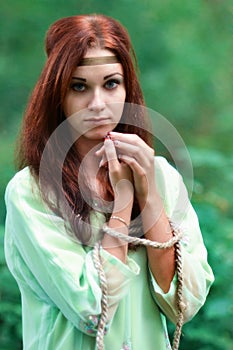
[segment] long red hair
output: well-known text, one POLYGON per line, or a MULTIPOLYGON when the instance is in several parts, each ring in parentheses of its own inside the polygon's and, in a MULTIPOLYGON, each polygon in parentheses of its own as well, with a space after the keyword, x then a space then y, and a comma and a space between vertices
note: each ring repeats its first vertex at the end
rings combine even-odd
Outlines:
MULTIPOLYGON (((144 100, 136 72, 136 58, 127 30, 115 19, 102 15, 81 15, 63 18, 52 24, 47 33, 45 45, 47 56, 47 60, 40 77, 33 91, 26 110, 20 135, 18 151, 18 164, 19 170, 28 165, 34 177, 38 180, 41 159, 45 146, 53 132, 65 119, 62 106, 74 70, 90 47, 98 47, 111 50, 116 56, 123 67, 126 92, 126 103, 134 105, 144 106, 144 100)), ((77 180, 78 169, 80 164, 80 159, 74 147, 70 149, 63 165, 59 161, 60 148, 64 147, 65 140, 56 140, 51 150, 48 165, 43 181, 46 189, 42 193, 44 200, 58 212, 60 216, 66 217, 65 210, 59 203, 61 197, 65 197, 74 215, 68 219, 77 237, 85 241, 88 237, 81 237, 80 228, 80 217, 85 221, 89 220, 90 207, 82 198, 77 180), (62 166, 63 181, 62 188, 54 176, 58 168, 62 166), (48 189, 52 189, 56 199, 56 204, 52 204, 48 197, 48 189)), ((138 134, 145 142, 151 145, 150 135, 147 129, 147 123, 145 113, 139 108, 136 113, 123 113, 122 118, 123 122, 116 127, 115 131, 134 133, 138 134)), ((106 171, 102 170, 101 177, 106 184, 106 188, 110 187, 106 171)), ((67 131, 67 137, 71 137, 67 131)))

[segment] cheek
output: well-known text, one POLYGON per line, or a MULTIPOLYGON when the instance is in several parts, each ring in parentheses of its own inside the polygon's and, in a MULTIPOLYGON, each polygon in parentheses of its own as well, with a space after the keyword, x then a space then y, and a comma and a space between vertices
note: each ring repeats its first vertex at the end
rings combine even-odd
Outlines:
POLYGON ((113 112, 116 120, 120 121, 123 112, 125 100, 126 99, 126 95, 125 88, 121 93, 120 95, 119 93, 118 99, 116 99, 117 102, 113 104, 112 105, 113 112))
POLYGON ((124 101, 120 102, 112 103, 110 108, 111 108, 112 113, 114 121, 118 123, 121 118, 123 112, 124 106, 124 101))
POLYGON ((70 100, 69 96, 66 96, 63 104, 63 111, 67 119, 68 115, 69 117, 71 113, 70 112, 70 100))
POLYGON ((121 97, 120 99, 122 102, 125 101, 126 97, 126 91, 125 87, 126 86, 122 87, 122 89, 120 93, 121 97))
POLYGON ((65 98, 63 105, 63 111, 66 117, 68 117, 77 112, 81 109, 79 98, 78 100, 77 97, 72 96, 72 94, 68 94, 65 98))

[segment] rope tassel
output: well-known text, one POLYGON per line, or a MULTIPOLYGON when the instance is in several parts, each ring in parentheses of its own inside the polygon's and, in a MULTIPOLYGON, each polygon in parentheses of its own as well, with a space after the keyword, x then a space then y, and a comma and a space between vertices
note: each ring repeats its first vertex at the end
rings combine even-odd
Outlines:
MULTIPOLYGON (((184 318, 183 314, 185 310, 186 306, 183 300, 183 273, 182 260, 181 247, 180 240, 183 234, 180 230, 176 228, 174 224, 171 221, 170 223, 173 233, 173 237, 166 242, 162 243, 142 238, 128 236, 113 229, 108 227, 106 224, 103 227, 103 232, 111 236, 125 241, 134 245, 139 245, 148 246, 157 249, 166 249, 170 248, 174 245, 175 251, 176 267, 177 277, 177 281, 176 297, 178 316, 173 341, 172 350, 178 350, 180 341, 184 318)), ((100 285, 102 292, 102 296, 101 303, 102 311, 100 317, 96 339, 96 346, 97 350, 104 350, 104 341, 105 327, 107 320, 108 307, 107 300, 107 283, 104 271, 102 265, 100 252, 101 246, 99 240, 95 245, 93 251, 93 258, 95 266, 98 272, 100 281, 100 285)))

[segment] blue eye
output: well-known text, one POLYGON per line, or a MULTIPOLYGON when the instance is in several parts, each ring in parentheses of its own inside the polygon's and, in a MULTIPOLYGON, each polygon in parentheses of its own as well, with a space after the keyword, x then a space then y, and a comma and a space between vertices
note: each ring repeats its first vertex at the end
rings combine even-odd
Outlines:
POLYGON ((110 79, 110 80, 106 82, 105 87, 110 90, 116 88, 120 83, 121 82, 117 79, 110 79))
POLYGON ((82 92, 86 89, 85 84, 84 84, 80 82, 76 82, 72 84, 71 85, 71 89, 78 92, 82 92))

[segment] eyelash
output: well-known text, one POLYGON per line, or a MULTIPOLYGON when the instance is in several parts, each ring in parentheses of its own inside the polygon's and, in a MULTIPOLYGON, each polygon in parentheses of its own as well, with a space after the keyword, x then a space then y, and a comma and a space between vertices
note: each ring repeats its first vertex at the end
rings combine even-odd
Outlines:
MULTIPOLYGON (((80 93, 85 92, 88 87, 87 85, 81 82, 75 82, 71 84, 71 88, 73 91, 80 92, 80 93)), ((121 81, 117 79, 109 79, 104 85, 104 87, 108 90, 114 90, 119 84, 120 86, 121 81), (115 85, 112 87, 107 87, 110 83, 115 85)))
POLYGON ((86 86, 85 85, 85 84, 80 82, 76 82, 71 84, 71 89, 76 92, 81 92, 85 91, 86 86), (79 88, 82 87, 82 89, 79 88))
POLYGON ((112 79, 108 80, 105 84, 105 88, 107 85, 107 84, 112 83, 114 84, 114 87, 108 88, 106 89, 110 90, 115 89, 119 84, 120 86, 121 81, 120 83, 120 80, 116 79, 112 79))

